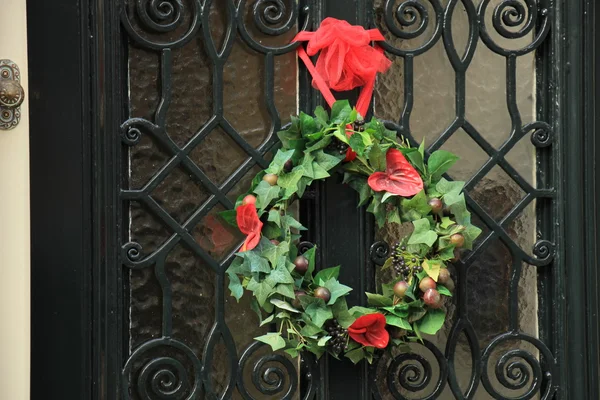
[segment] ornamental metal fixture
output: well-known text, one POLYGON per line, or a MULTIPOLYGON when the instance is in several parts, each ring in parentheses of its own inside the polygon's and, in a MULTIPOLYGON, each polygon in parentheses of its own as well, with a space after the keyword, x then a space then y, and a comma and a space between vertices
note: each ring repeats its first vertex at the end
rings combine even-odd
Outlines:
POLYGON ((9 130, 15 128, 19 123, 21 115, 20 107, 24 99, 25 94, 20 82, 20 70, 15 62, 8 60, 0 60, 0 130, 9 130))

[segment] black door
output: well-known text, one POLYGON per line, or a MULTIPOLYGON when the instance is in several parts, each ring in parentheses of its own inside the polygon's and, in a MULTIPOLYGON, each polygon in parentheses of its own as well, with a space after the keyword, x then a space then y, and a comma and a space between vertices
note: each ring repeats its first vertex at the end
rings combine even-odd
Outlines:
MULTIPOLYGON (((598 398, 598 350, 596 250, 594 103, 594 3, 586 1, 474 0, 329 0, 325 1, 249 0, 84 1, 58 4, 29 0, 32 129, 33 399, 587 399, 598 398), (460 155, 463 163, 450 171, 451 178, 465 180, 468 203, 483 233, 473 251, 454 268, 458 288, 446 327, 407 352, 380 355, 372 365, 274 354, 252 339, 263 333, 248 302, 230 299, 224 272, 242 238, 216 218, 218 212, 229 208, 268 159, 277 142, 275 133, 300 109, 309 112, 321 102, 289 43, 299 29, 315 29, 327 15, 382 30, 387 41, 382 45, 395 64, 377 83, 371 113, 389 122, 387 126, 414 143, 426 142, 429 151, 446 148, 460 155)), ((359 305, 378 279, 378 255, 399 233, 392 224, 380 230, 357 204, 356 194, 335 177, 310 189, 298 206, 299 217, 310 230, 305 239, 319 244, 319 266, 343 265, 340 279, 354 288, 348 302, 359 305)), ((355 101, 357 93, 343 93, 339 95, 355 101)))

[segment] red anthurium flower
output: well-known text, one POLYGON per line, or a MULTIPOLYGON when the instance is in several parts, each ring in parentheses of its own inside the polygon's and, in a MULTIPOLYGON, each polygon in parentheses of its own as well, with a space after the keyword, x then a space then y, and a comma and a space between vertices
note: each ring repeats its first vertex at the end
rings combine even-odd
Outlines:
POLYGON ((260 240, 261 231, 263 224, 259 218, 255 204, 247 204, 241 205, 236 209, 236 219, 239 230, 243 233, 247 235, 247 237, 241 249, 242 252, 249 250, 251 250, 257 246, 260 240))
POLYGON ((388 345, 389 339, 389 334, 385 328, 386 324, 386 319, 384 315, 380 313, 374 313, 359 317, 348 329, 349 336, 357 342, 365 346, 369 346, 379 348, 384 348, 388 345))
POLYGON ((412 196, 423 190, 423 181, 416 169, 410 164, 399 150, 393 148, 388 150, 386 157, 386 172, 374 172, 368 179, 369 186, 376 192, 384 191, 404 197, 412 196))

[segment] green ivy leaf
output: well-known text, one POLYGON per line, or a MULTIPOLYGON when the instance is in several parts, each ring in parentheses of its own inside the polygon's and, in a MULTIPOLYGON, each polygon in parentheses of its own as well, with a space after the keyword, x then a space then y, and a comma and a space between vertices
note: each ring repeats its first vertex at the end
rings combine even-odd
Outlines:
POLYGON ((237 215, 236 210, 224 210, 226 211, 219 212, 218 215, 223 221, 231 225, 232 226, 237 227, 237 221, 236 219, 237 215))
POLYGON ((247 252, 237 253, 238 256, 244 258, 244 268, 248 269, 253 273, 260 273, 258 272, 266 273, 270 273, 271 269, 269 266, 268 260, 262 257, 254 251, 245 251, 247 252))
POLYGON ((331 298, 327 304, 330 305, 334 304, 338 298, 345 295, 351 291, 352 291, 352 288, 342 284, 335 278, 331 278, 325 282, 321 285, 329 290, 331 294, 331 298))
POLYGON ((258 283, 253 277, 248 284, 247 289, 253 292, 260 306, 264 307, 267 299, 274 289, 268 283, 264 281, 258 283))
POLYGON ((295 299, 294 286, 295 285, 289 284, 278 284, 275 289, 276 293, 280 294, 286 297, 291 299, 295 299))
POLYGON ((285 347, 286 345, 285 341, 281 336, 279 333, 268 333, 268 334, 254 338, 256 340, 264 343, 270 345, 273 351, 277 351, 285 347))
POLYGON ((317 106, 315 110, 315 116, 318 122, 324 127, 328 126, 329 116, 326 110, 321 106, 317 106))
POLYGON ((443 285, 438 284, 436 289, 437 289, 439 293, 446 296, 451 297, 453 296, 452 292, 446 287, 443 285))
POLYGON ((361 316, 376 313, 378 311, 371 308, 368 308, 359 306, 355 306, 348 310, 350 314, 357 318, 361 316))
POLYGON ((412 327, 408 321, 403 318, 393 315, 387 315, 386 318, 386 323, 389 325, 395 326, 406 330, 413 331, 412 327))
POLYGON ((248 276, 252 273, 250 269, 249 264, 245 263, 245 259, 241 257, 236 257, 233 261, 228 268, 226 272, 229 273, 239 274, 243 275, 248 276))
POLYGON ((243 295, 244 290, 242 286, 238 276, 234 273, 230 272, 228 272, 229 280, 229 284, 228 288, 230 289, 231 293, 232 296, 235 297, 238 302, 240 302, 239 301, 243 295))
POLYGON ((321 286, 327 281, 332 278, 337 279, 339 276, 340 266, 336 266, 336 267, 327 268, 319 271, 315 276, 314 278, 314 282, 319 285, 321 286))
POLYGON ((357 155, 361 157, 364 156, 365 151, 366 147, 364 142, 362 136, 358 134, 354 134, 349 138, 348 143, 350 147, 351 147, 353 151, 357 153, 357 155))
POLYGON ((281 300, 275 299, 270 299, 270 303, 277 307, 277 308, 289 311, 293 313, 300 313, 302 312, 296 309, 293 306, 287 302, 281 300))
POLYGON ((324 323, 328 320, 334 318, 331 309, 327 307, 322 299, 317 299, 321 301, 314 302, 307 306, 305 309, 306 314, 310 317, 311 321, 318 327, 322 327, 324 323))
POLYGON ((329 171, 338 165, 341 161, 341 159, 334 156, 327 154, 323 150, 315 152, 315 160, 324 170, 329 171))
POLYGON ((334 103, 332 107, 331 114, 331 122, 338 124, 345 124, 349 117, 352 112, 352 108, 348 100, 339 100, 334 103))
POLYGON ((374 169, 376 171, 385 171, 386 167, 386 154, 376 142, 371 148, 368 154, 368 159, 370 164, 374 169))
POLYGON ((371 293, 367 292, 365 293, 368 299, 368 303, 370 306, 379 307, 384 307, 393 306, 393 299, 379 294, 371 293))
MULTIPOLYGON (((316 252, 316 246, 313 246, 313 247, 306 251, 303 255, 307 258, 309 262, 309 266, 307 271, 304 276, 304 279, 312 280, 312 275, 314 271, 315 266, 316 252)), ((307 297, 309 296, 305 296, 303 297, 307 297)))
POLYGON ((432 176, 433 180, 437 180, 443 174, 449 170, 452 166, 459 158, 454 154, 450 152, 443 150, 437 150, 431 154, 429 158, 427 163, 429 174, 432 176))
POLYGON ((301 179, 305 172, 302 166, 297 166, 289 173, 280 175, 277 182, 280 187, 284 189, 284 193, 281 200, 286 200, 290 198, 297 190, 299 180, 301 179))
POLYGON ((359 200, 358 207, 362 206, 370 199, 371 195, 371 189, 368 183, 366 178, 360 177, 353 175, 347 174, 352 177, 350 181, 345 182, 356 191, 358 192, 359 196, 359 200))
POLYGON ((312 168, 314 172, 313 177, 315 180, 320 179, 324 179, 330 176, 330 175, 326 170, 321 167, 321 165, 316 162, 312 162, 312 168))
POLYGON ((304 171, 302 176, 314 179, 314 173, 313 166, 314 156, 310 153, 305 153, 303 160, 301 165, 304 171))
POLYGON ((465 231, 462 232, 464 237, 465 237, 465 241, 464 248, 468 249, 472 249, 473 242, 475 241, 477 237, 481 234, 482 230, 479 228, 473 225, 467 225, 465 231))
POLYGON ((444 265, 441 260, 425 260, 422 264, 422 266, 427 275, 437 282, 441 268, 445 266, 444 265))
POLYGON ((313 133, 320 131, 319 130, 317 123, 314 118, 309 115, 304 113, 305 112, 300 112, 299 116, 300 122, 301 131, 304 136, 306 136, 313 133))
POLYGON ((429 309, 423 318, 416 322, 415 324, 420 332, 425 334, 434 335, 440 330, 444 323, 446 314, 443 310, 439 309, 429 309))
POLYGON ((352 350, 346 353, 345 352, 345 356, 353 362, 353 364, 356 364, 366 357, 363 348, 357 348, 359 349, 352 350))
POLYGON ((412 234, 409 239, 408 244, 424 244, 430 247, 434 244, 438 237, 435 231, 431 230, 430 222, 427 218, 423 218, 412 222, 415 228, 412 234))
POLYGON ((287 161, 291 159, 294 154, 295 150, 288 150, 286 151, 279 149, 276 154, 273 160, 269 166, 264 172, 279 175, 283 171, 284 165, 287 161))
POLYGON ((417 168, 417 170, 424 174, 425 171, 424 158, 422 154, 416 149, 411 149, 414 151, 410 151, 405 154, 406 157, 410 162, 413 165, 417 168))
POLYGON ((272 200, 276 199, 279 195, 281 188, 277 185, 272 186, 265 181, 263 181, 257 185, 253 192, 257 195, 256 206, 259 209, 259 213, 261 213, 268 207, 272 200))
POLYGON ((273 313, 272 315, 271 315, 261 322, 259 326, 261 327, 270 323, 274 320, 275 316, 273 313))
POLYGON ((306 228, 292 216, 288 214, 282 216, 281 220, 283 225, 287 227, 297 229, 303 231, 301 230, 306 230, 306 228))
POLYGON ((457 224, 451 218, 447 217, 442 217, 442 222, 441 220, 440 226, 441 228, 446 229, 455 224, 457 224))
POLYGON ((385 192, 382 197, 381 202, 384 203, 389 199, 391 198, 398 197, 398 195, 390 192, 385 192))
POLYGON ((317 335, 323 331, 322 329, 311 322, 309 321, 305 321, 305 325, 300 331, 300 332, 303 336, 308 337, 317 335))
POLYGON ((321 139, 313 144, 304 148, 299 149, 300 151, 304 151, 304 153, 311 153, 311 152, 326 148, 331 142, 332 141, 332 137, 328 135, 326 135, 321 139))
POLYGON ((344 328, 348 328, 356 319, 349 312, 346 300, 344 297, 340 297, 332 306, 332 311, 339 324, 344 328))
POLYGON ((270 274, 266 277, 265 281, 273 287, 277 284, 281 283, 286 284, 293 284, 294 280, 290 273, 286 267, 287 257, 282 255, 278 260, 276 269, 272 270, 270 274))
POLYGON ((436 184, 436 191, 442 195, 451 194, 459 195, 462 190, 464 186, 464 182, 460 181, 449 181, 444 178, 440 178, 442 179, 436 184))
POLYGON ((403 214, 404 217, 409 211, 415 211, 419 217, 422 217, 429 214, 431 210, 431 208, 428 203, 428 199, 424 189, 410 199, 403 199, 401 203, 403 214))
POLYGON ((280 210, 270 210, 268 214, 268 221, 275 223, 278 227, 281 227, 281 215, 279 211, 280 210))

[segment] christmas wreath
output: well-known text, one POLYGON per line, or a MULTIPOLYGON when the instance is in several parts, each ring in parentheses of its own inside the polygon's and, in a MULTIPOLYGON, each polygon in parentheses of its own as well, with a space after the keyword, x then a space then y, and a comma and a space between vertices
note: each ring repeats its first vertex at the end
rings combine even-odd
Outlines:
POLYGON ((460 256, 459 249, 469 249, 481 230, 473 225, 462 194, 463 182, 449 181, 442 176, 458 159, 454 154, 439 149, 426 157, 424 143, 415 148, 376 118, 366 122, 363 117, 370 101, 376 73, 385 71, 390 64, 380 49, 369 46, 370 41, 383 40, 378 30, 367 30, 335 19, 325 19, 317 32, 302 32, 295 40, 308 42, 307 52, 300 46, 298 52, 330 106, 330 113, 319 106, 313 116, 303 113, 292 117, 288 128, 278 133, 281 144, 268 168, 254 178, 248 191, 238 198, 235 209, 221 213, 222 217, 248 236, 227 271, 231 293, 238 301, 246 291, 252 293, 252 307, 258 314, 262 325, 273 324, 277 330, 254 339, 270 345, 274 351, 283 349, 293 357, 306 350, 320 357, 325 351, 335 357, 345 356, 355 363, 363 359, 372 360, 375 350, 421 339, 421 334, 435 334, 442 326, 446 317, 443 305, 452 295, 455 286, 446 265, 460 256), (358 192, 360 206, 367 205, 367 211, 373 213, 377 224, 410 224, 412 232, 395 244, 383 268, 389 277, 377 293, 366 293, 369 307, 348 307, 345 296, 353 289, 338 281, 340 266, 325 268, 316 265, 316 245, 301 253, 297 247, 303 227, 289 210, 290 203, 300 198, 314 181, 325 179, 337 171, 344 174, 344 182, 358 192), (335 101, 330 89, 345 90, 359 86, 365 86, 355 109, 346 101, 335 101), (315 68, 308 57, 319 52, 320 56, 315 68))

